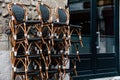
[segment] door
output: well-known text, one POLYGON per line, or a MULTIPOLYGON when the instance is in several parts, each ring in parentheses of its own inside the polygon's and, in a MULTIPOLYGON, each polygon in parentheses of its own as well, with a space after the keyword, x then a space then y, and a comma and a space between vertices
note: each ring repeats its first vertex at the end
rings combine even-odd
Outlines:
MULTIPOLYGON (((115 10, 116 2, 118 0, 70 0, 70 10, 71 18, 70 22, 73 24, 77 24, 82 26, 81 31, 82 35, 82 39, 84 47, 81 47, 81 46, 78 41, 78 43, 74 43, 71 48, 70 50, 71 54, 75 54, 76 52, 76 48, 75 46, 77 45, 79 49, 79 51, 81 62, 78 62, 77 60, 77 67, 78 75, 81 75, 77 77, 74 76, 73 78, 76 79, 88 79, 97 77, 101 77, 118 75, 118 57, 119 59, 118 54, 119 50, 118 47, 119 43, 118 42, 118 27, 117 19, 115 15, 117 11, 115 10)), ((72 34, 72 39, 75 40, 79 39, 78 38, 78 35, 74 32, 73 36, 72 34)), ((71 62, 71 67, 73 67, 72 64, 71 62)))

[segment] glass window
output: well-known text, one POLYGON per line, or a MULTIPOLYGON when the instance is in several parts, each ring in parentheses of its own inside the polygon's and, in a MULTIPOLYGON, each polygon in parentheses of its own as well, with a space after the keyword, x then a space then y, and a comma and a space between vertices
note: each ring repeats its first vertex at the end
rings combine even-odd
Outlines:
MULTIPOLYGON (((85 8, 84 7, 86 2, 84 1, 87 1, 89 4, 90 0, 80 0, 78 1, 80 2, 73 5, 71 3, 70 8, 70 10, 73 10, 71 12, 70 23, 73 24, 82 26, 81 31, 82 38, 83 48, 79 42, 79 37, 76 31, 73 32, 72 36, 72 40, 75 41, 76 41, 77 39, 78 43, 73 43, 71 47, 71 53, 76 53, 76 50, 78 48, 80 54, 86 54, 91 53, 90 40, 91 36, 90 31, 90 8, 85 8), (76 47, 77 45, 77 48, 76 47)), ((88 6, 90 7, 90 5, 88 6)))
POLYGON ((99 0, 99 5, 101 6, 98 6, 98 17, 99 15, 98 20, 98 33, 97 31, 98 37, 98 46, 97 46, 99 54, 100 53, 114 53, 115 51, 115 42, 114 38, 115 40, 114 35, 114 9, 112 3, 113 5, 113 1, 111 0, 99 0))

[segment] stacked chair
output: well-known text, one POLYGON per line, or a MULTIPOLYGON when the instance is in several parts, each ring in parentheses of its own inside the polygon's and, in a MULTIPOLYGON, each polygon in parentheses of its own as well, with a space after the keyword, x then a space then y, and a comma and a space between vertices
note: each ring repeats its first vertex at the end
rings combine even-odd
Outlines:
POLYGON ((48 6, 48 5, 41 2, 38 2, 37 6, 36 4, 36 8, 38 15, 38 20, 27 20, 28 13, 28 9, 24 6, 22 4, 16 3, 9 3, 8 6, 8 11, 12 18, 11 19, 9 22, 10 31, 10 35, 9 35, 12 48, 11 53, 12 73, 12 80, 17 80, 18 78, 21 80, 53 80, 53 78, 57 80, 62 80, 65 78, 66 74, 66 73, 71 74, 71 72, 75 72, 76 76, 77 75, 76 66, 76 62, 75 60, 77 57, 80 62, 79 54, 78 56, 79 50, 77 45, 76 48, 76 53, 78 54, 74 55, 75 56, 68 54, 70 53, 69 50, 71 46, 71 44, 74 44, 74 41, 71 40, 71 34, 72 36, 73 32, 77 32, 79 36, 81 46, 83 46, 81 36, 81 26, 69 24, 69 19, 70 21, 68 8, 63 8, 59 7, 55 9, 54 8, 54 12, 52 12, 52 8, 48 6), (67 65, 69 61, 74 65, 73 68, 66 68, 67 65), (53 15, 55 18, 55 20, 53 20, 53 15))

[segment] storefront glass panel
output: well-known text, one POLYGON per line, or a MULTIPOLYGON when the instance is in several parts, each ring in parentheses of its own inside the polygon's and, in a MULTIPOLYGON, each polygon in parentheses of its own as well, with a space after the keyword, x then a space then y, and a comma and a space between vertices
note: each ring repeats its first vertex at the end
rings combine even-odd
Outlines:
POLYGON ((114 27, 114 5, 113 0, 98 0, 97 9, 98 7, 98 18, 97 16, 98 20, 98 23, 97 28, 98 26, 98 31, 96 32, 98 36, 98 40, 97 38, 98 42, 97 47, 96 47, 98 51, 98 53, 115 53, 115 42, 114 27))
POLYGON ((79 25, 82 27, 81 30, 82 38, 83 48, 79 42, 79 38, 79 37, 75 31, 72 35, 72 39, 73 41, 77 40, 78 42, 79 43, 76 43, 72 44, 72 46, 70 50, 71 50, 71 53, 76 53, 76 47, 74 46, 78 46, 79 52, 81 54, 91 54, 90 40, 91 36, 90 30, 90 4, 89 5, 87 4, 91 2, 89 1, 91 0, 79 0, 73 1, 75 0, 70 0, 70 3, 74 3, 71 5, 70 6, 71 13, 73 11, 74 13, 75 10, 78 12, 71 14, 71 21, 70 21, 72 24, 79 25), (87 7, 88 7, 89 7, 88 9, 87 7))

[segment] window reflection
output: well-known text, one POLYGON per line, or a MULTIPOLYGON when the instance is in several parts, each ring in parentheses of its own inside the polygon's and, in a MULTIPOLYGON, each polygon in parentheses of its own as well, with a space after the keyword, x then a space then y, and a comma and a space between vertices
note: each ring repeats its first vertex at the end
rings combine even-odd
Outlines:
POLYGON ((114 11, 113 4, 113 0, 99 0, 99 4, 98 9, 99 9, 98 14, 99 12, 98 23, 98 32, 100 32, 100 37, 98 37, 98 40, 100 38, 100 42, 97 43, 100 43, 99 47, 101 48, 98 49, 99 53, 114 53, 115 51, 114 36, 114 11))
MULTIPOLYGON (((87 53, 91 54, 91 49, 90 40, 91 34, 90 36, 90 4, 87 3, 90 3, 90 0, 71 0, 69 1, 73 1, 74 4, 70 4, 70 9, 71 13, 70 18, 70 23, 77 25, 81 25, 82 27, 81 32, 82 36, 82 40, 84 47, 81 46, 80 43, 78 43, 76 44, 76 43, 72 45, 71 49, 71 53, 76 53, 75 50, 75 45, 79 45, 78 46, 80 54, 89 54, 87 53), (87 8, 88 6, 89 8, 87 8), (79 2, 76 2, 77 1, 79 2)), ((72 40, 78 40, 79 42, 78 38, 80 37, 76 34, 78 33, 73 32, 75 33, 72 35, 72 40)))
MULTIPOLYGON (((97 20, 97 24, 99 25, 95 26, 99 28, 98 29, 96 32, 100 33, 98 35, 98 41, 97 39, 98 46, 95 45, 98 52, 99 53, 115 53, 115 48, 114 27, 114 7, 113 0, 97 0, 97 7, 98 15, 95 17, 99 18, 97 20)), ((91 53, 91 46, 93 45, 90 45, 91 32, 90 30, 92 26, 90 26, 90 9, 91 11, 90 6, 91 8, 90 4, 90 0, 70 0, 70 9, 71 13, 70 20, 71 18, 70 23, 80 25, 82 26, 81 32, 82 34, 82 36, 84 47, 79 46, 79 48, 81 51, 81 53, 91 53)), ((78 37, 74 35, 72 35, 75 37, 78 37)), ((74 48, 73 49, 74 51, 74 48)))

